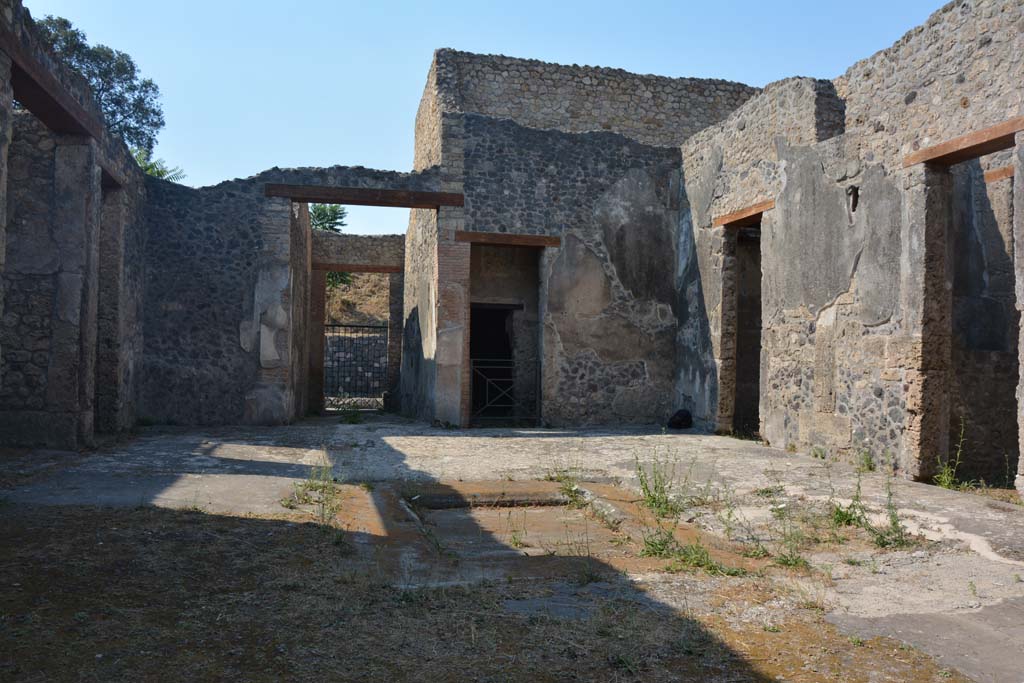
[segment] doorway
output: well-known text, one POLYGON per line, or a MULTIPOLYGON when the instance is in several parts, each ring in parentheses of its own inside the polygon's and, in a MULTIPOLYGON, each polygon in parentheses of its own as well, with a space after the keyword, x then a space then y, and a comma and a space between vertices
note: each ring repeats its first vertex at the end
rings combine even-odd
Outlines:
POLYGON ((470 284, 471 289, 470 334, 471 424, 482 426, 494 425, 531 426, 539 421, 540 358, 539 321, 539 248, 474 244, 471 251, 470 284))
POLYGON ((735 389, 733 423, 733 432, 739 435, 754 436, 760 432, 759 406, 760 390, 760 368, 762 319, 760 228, 759 224, 737 228, 735 245, 736 281, 736 332, 735 389))

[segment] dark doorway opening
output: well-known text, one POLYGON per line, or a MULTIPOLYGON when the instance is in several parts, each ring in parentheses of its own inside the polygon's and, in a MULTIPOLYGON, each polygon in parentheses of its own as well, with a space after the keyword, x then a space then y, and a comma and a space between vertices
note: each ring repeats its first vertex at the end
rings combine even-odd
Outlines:
MULTIPOLYGON (((1006 178, 986 181, 982 160, 974 159, 951 167, 951 225, 947 238, 947 252, 951 261, 951 313, 948 463, 955 478, 961 481, 983 481, 988 485, 1012 487, 1019 456, 1017 414, 1019 312, 1016 306, 1012 225, 1013 203, 1012 179, 1006 178)), ((1002 164, 1002 154, 988 158, 1002 164)))
POLYGON ((752 436, 759 433, 760 427, 759 414, 761 335, 762 324, 761 311, 761 276, 760 229, 759 225, 738 228, 736 238, 736 372, 733 429, 735 434, 752 436))
POLYGON ((493 304, 472 304, 471 311, 470 353, 472 368, 472 414, 474 422, 502 422, 516 418, 516 369, 514 359, 513 324, 513 313, 522 306, 493 304))

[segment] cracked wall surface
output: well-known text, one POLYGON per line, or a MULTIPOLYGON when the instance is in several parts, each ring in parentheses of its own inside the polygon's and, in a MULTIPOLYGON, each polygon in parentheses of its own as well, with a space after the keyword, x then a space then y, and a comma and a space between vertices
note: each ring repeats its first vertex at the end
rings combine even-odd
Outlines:
MULTIPOLYGON (((683 142, 687 216, 697 253, 684 267, 699 269, 700 290, 687 300, 696 322, 680 326, 680 339, 697 339, 705 310, 712 343, 699 364, 680 362, 677 387, 680 402, 708 427, 730 429, 735 363, 735 259, 729 248, 731 228, 712 225, 714 218, 770 199, 775 204, 761 216, 763 306, 761 432, 773 445, 886 462, 908 476, 927 477, 949 452, 954 412, 971 412, 962 398, 997 375, 1016 384, 1015 343, 1005 337, 1013 305, 1005 277, 1012 259, 1008 182, 986 187, 981 174, 1008 163, 1006 153, 976 160, 970 173, 902 166, 904 154, 1016 116, 1022 112, 1021 7, 1019 2, 978 2, 948 4, 892 47, 858 63, 834 82, 792 79, 769 85, 720 123, 683 142), (988 339, 977 318, 985 317, 1004 331, 997 345, 988 339), (966 239, 980 230, 987 232, 985 239, 966 239)), ((1009 408, 1005 387, 996 399, 972 399, 978 453, 963 473, 978 472, 994 481, 998 460, 1005 476, 1006 419, 1009 408)))

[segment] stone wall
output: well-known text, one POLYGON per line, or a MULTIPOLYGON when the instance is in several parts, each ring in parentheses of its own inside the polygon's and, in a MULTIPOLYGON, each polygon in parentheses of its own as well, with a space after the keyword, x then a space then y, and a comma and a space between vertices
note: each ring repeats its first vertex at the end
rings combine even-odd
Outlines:
POLYGON ((96 146, 90 139, 54 134, 27 111, 14 116, 12 140, 8 155, 7 240, 3 284, 5 304, 0 326, 3 383, 0 387, 0 442, 13 445, 45 445, 71 449, 91 443, 94 427, 100 201, 100 170, 96 162, 96 146))
POLYGON ((140 411, 146 421, 175 424, 233 424, 258 421, 283 422, 290 418, 291 399, 272 378, 264 383, 263 372, 277 373, 281 380, 288 369, 288 299, 291 210, 288 200, 264 200, 261 186, 233 183, 198 190, 147 178, 146 220, 149 231, 146 256, 144 375, 140 411))
POLYGON ((129 430, 135 425, 143 350, 144 271, 146 228, 143 214, 145 186, 142 174, 137 168, 124 172, 125 186, 103 189, 99 253, 99 285, 96 378, 96 429, 101 432, 114 433, 129 430))
MULTIPOLYGON (((443 49, 436 52, 434 66, 440 86, 447 89, 441 97, 448 111, 480 114, 498 118, 508 118, 526 127, 574 132, 605 131, 616 132, 649 145, 677 146, 690 135, 719 121, 756 93, 758 89, 738 83, 720 80, 639 75, 617 69, 572 65, 562 65, 495 55, 482 55, 443 49)), ((437 106, 431 99, 428 106, 437 106)))
POLYGON ((265 184, 272 183, 431 191, 439 188, 437 169, 403 173, 337 165, 329 168, 272 169, 251 177, 195 190, 149 178, 146 217, 149 233, 146 255, 145 373, 142 408, 146 421, 183 424, 284 423, 304 414, 309 404, 310 338, 315 332, 310 310, 313 262, 351 252, 354 244, 360 259, 377 259, 390 267, 401 263, 401 243, 393 237, 311 235, 306 205, 264 195, 265 184))
MULTIPOLYGON (((969 256, 960 249, 946 255, 949 221, 942 212, 956 192, 953 184, 918 168, 902 169, 902 156, 912 151, 1010 118, 1022 112, 1020 11, 1017 2, 951 3, 888 50, 857 64, 833 83, 796 78, 770 85, 723 121, 683 143, 688 227, 697 253, 682 270, 699 268, 700 292, 689 301, 691 323, 680 326, 680 345, 701 338, 705 314, 712 344, 698 364, 679 360, 678 400, 709 427, 731 429, 737 359, 735 322, 736 262, 730 248, 731 228, 712 225, 714 218, 769 199, 776 205, 761 217, 763 312, 761 431, 772 444, 856 457, 866 453, 912 476, 924 477, 948 451, 949 383, 954 316, 943 292, 952 288, 953 263, 969 256), (940 429, 927 428, 927 419, 947 420, 940 429)), ((976 175, 1006 162, 1004 158, 978 161, 976 175)), ((965 220, 974 226, 985 220, 975 208, 965 220)))
MULTIPOLYGON (((0 440, 15 443, 41 443, 70 448, 91 443, 94 431, 116 432, 129 429, 134 423, 142 340, 140 324, 142 255, 145 231, 140 215, 144 196, 142 173, 122 139, 105 129, 102 113, 85 79, 58 60, 41 39, 27 9, 17 0, 0 0, 0 26, 11 54, 0 54, 0 187, 0 272, 19 283, 14 287, 16 306, 24 306, 26 293, 34 287, 32 312, 25 314, 34 332, 23 338, 21 325, 0 335, 15 338, 19 353, 8 360, 0 340, 0 387, 4 387, 4 364, 13 363, 11 378, 18 386, 0 389, 6 403, 30 409, 7 420, 0 440), (8 175, 8 146, 16 130, 24 138, 12 162, 19 167, 19 177, 8 175), (8 217, 21 221, 13 247, 7 244, 5 224, 8 217), (7 193, 16 198, 15 216, 6 203, 7 193), (23 357, 26 345, 37 347, 29 361, 23 357), (4 273, 8 255, 14 259, 15 266, 4 273), (14 111, 11 99, 16 97, 23 108, 14 111), (54 298, 44 303, 47 289, 54 298)), ((0 286, 0 319, 5 318, 4 286, 0 286)))
POLYGON ((312 261, 315 266, 323 270, 326 266, 343 265, 355 265, 368 268, 402 268, 404 264, 405 235, 363 235, 341 234, 318 230, 312 235, 312 261))
POLYGON ((560 236, 561 249, 545 249, 541 267, 541 313, 543 321, 543 421, 554 425, 651 422, 664 420, 671 412, 676 315, 680 295, 669 276, 675 269, 678 236, 680 187, 679 150, 646 146, 612 133, 571 134, 527 128, 509 121, 474 115, 463 116, 465 230, 560 236))

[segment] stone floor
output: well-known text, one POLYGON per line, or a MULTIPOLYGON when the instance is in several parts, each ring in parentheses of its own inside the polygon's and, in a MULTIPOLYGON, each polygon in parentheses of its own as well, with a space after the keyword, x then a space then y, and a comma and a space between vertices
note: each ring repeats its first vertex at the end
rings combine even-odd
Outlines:
MULTIPOLYGON (((852 468, 725 437, 687 433, 664 434, 659 430, 446 430, 391 417, 367 416, 362 424, 342 424, 332 417, 279 428, 144 429, 138 437, 85 455, 34 451, 5 454, 0 461, 0 496, 13 504, 37 505, 151 506, 235 515, 280 513, 282 501, 319 466, 329 464, 337 481, 363 485, 366 490, 441 485, 464 492, 473 483, 536 482, 567 477, 597 485, 618 485, 631 492, 637 489, 637 464, 669 463, 677 492, 692 499, 715 499, 717 506, 694 505, 683 521, 707 534, 728 535, 731 518, 754 526, 770 519, 780 506, 810 506, 832 500, 849 503, 859 483, 864 504, 876 515, 885 516, 887 485, 893 489, 893 508, 909 531, 930 541, 913 549, 882 551, 862 547, 809 553, 809 559, 828 580, 791 579, 798 588, 816 592, 832 622, 846 632, 862 636, 885 635, 910 643, 979 681, 1024 681, 1024 507, 889 478, 875 471, 858 475, 852 468)), ((466 524, 493 537, 501 536, 502 512, 484 513, 476 520, 448 511, 432 511, 430 523, 451 533, 454 543, 467 544, 466 524)), ((524 526, 551 537, 558 529, 546 529, 543 509, 523 513, 524 526)), ((640 563, 622 570, 650 578, 652 570, 640 563)), ((499 554, 509 548, 506 541, 488 549, 499 554)))

